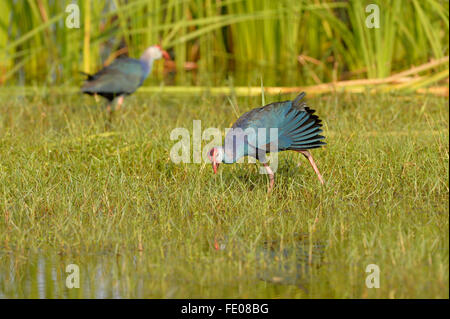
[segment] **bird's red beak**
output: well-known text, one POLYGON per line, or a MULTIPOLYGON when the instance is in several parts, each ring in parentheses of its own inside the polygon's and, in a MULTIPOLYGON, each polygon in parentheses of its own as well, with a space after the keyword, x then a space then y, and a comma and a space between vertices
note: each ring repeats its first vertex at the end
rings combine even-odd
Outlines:
POLYGON ((219 165, 217 162, 213 161, 212 165, 213 167, 214 174, 217 174, 217 169, 219 165))

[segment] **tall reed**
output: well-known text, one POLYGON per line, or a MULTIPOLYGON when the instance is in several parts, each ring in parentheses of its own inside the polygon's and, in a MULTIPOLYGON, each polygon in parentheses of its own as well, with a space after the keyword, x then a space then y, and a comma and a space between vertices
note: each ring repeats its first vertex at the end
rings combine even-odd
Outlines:
POLYGON ((0 2, 0 84, 36 84, 75 83, 80 80, 73 76, 78 70, 93 71, 116 56, 118 49, 132 56, 138 56, 146 46, 159 42, 174 56, 179 83, 186 83, 185 62, 195 62, 198 68, 197 77, 205 83, 214 83, 210 74, 220 71, 235 77, 235 83, 242 85, 257 85, 263 75, 265 85, 309 85, 332 81, 361 78, 384 78, 400 70, 448 55, 449 17, 449 1, 431 0, 370 1, 380 7, 380 28, 369 28, 364 24, 368 14, 365 10, 367 3, 357 0, 340 1, 322 0, 313 1, 299 0, 138 0, 54 1, 46 0, 26 1, 4 0, 0 2), (81 29, 69 28, 64 24, 68 14, 65 9, 71 2, 79 4, 81 16, 81 29))

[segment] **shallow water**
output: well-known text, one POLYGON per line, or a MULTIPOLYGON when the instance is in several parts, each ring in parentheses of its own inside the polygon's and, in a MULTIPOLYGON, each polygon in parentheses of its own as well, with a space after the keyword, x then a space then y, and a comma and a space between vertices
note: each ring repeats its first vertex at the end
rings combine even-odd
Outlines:
MULTIPOLYGON (((5 255, 1 258, 0 285, 0 298, 124 298, 124 288, 130 293, 127 282, 131 279, 127 276, 121 276, 122 263, 134 263, 133 257, 129 260, 120 256, 108 255, 97 255, 67 256, 50 253, 30 253, 27 257, 10 254, 5 255), (69 264, 78 266, 78 270, 70 268, 69 264), (79 273, 78 282, 75 276, 79 273)), ((137 298, 143 297, 145 283, 148 278, 144 276, 133 278, 134 283, 133 296, 137 298)))
POLYGON ((257 251, 258 277, 262 280, 278 284, 295 285, 305 289, 305 285, 307 285, 308 277, 312 267, 321 267, 325 245, 320 243, 298 242, 294 244, 283 247, 279 242, 265 242, 257 251))
MULTIPOLYGON (((140 253, 124 255, 119 255, 112 252, 103 252, 84 254, 60 254, 49 251, 39 251, 22 253, 4 253, 0 255, 0 298, 96 298, 101 299, 108 298, 179 298, 184 296, 177 294, 178 284, 191 285, 193 280, 189 276, 189 272, 163 273, 157 270, 162 265, 152 264, 152 259, 140 253), (160 292, 159 288, 164 281, 167 276, 167 286, 164 293, 160 292)), ((276 241, 264 243, 256 248, 254 255, 256 262, 253 272, 249 277, 254 277, 255 281, 265 282, 271 285, 293 285, 307 293, 307 286, 311 267, 320 267, 324 246, 319 243, 298 242, 291 245, 282 245, 276 241)), ((221 253, 211 247, 211 259, 216 258, 217 254, 224 253, 236 259, 244 259, 250 256, 231 243, 220 245, 221 253)), ((216 279, 213 289, 220 288, 220 278, 216 279)), ((199 273, 206 262, 199 261, 198 269, 199 273)), ((231 284, 225 280, 223 283, 224 287, 231 284)), ((236 279, 242 282, 242 277, 236 279)))

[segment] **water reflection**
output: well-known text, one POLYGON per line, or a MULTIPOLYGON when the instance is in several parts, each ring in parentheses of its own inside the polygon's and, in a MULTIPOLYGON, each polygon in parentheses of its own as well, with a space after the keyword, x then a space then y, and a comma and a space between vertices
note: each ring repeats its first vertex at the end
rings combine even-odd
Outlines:
MULTIPOLYGON (((55 254, 33 253, 28 256, 18 256, 14 254, 0 255, 0 298, 116 298, 124 298, 122 291, 129 291, 128 283, 129 279, 126 275, 121 280, 120 276, 122 263, 112 256, 89 256, 80 263, 80 257, 72 257, 55 254), (66 286, 67 277, 74 271, 65 272, 68 264, 80 265, 80 288, 70 288, 66 286)), ((132 295, 136 297, 142 297, 143 282, 146 278, 141 276, 132 295)))
MULTIPOLYGON (((326 245, 319 241, 311 241, 309 234, 301 233, 294 236, 295 240, 287 241, 275 240, 265 241, 255 249, 256 259, 256 275, 259 279, 270 283, 286 285, 294 285, 307 291, 305 287, 311 278, 312 270, 321 266, 326 245)), ((213 244, 214 249, 218 251, 224 250, 233 252, 236 258, 248 257, 244 244, 238 240, 231 241, 227 236, 221 239, 215 238, 213 244)))
MULTIPOLYGON (((181 298, 193 296, 202 297, 204 293, 217 297, 221 297, 217 284, 229 289, 222 297, 235 296, 236 289, 249 289, 258 281, 262 280, 271 284, 292 285, 302 288, 312 279, 311 270, 321 265, 324 247, 321 243, 302 239, 288 242, 275 240, 263 242, 252 248, 244 245, 240 241, 217 240, 207 254, 203 251, 200 259, 178 248, 171 250, 162 249, 160 255, 154 251, 131 251, 119 255, 111 251, 91 253, 61 254, 50 250, 30 252, 16 251, 0 252, 0 298, 47 298, 51 299, 72 298, 181 298), (79 269, 79 288, 72 288, 67 284, 69 276, 75 272, 66 267, 71 264, 77 265, 79 269), (245 272, 238 276, 234 275, 243 264, 248 265, 245 272), (206 281, 204 274, 211 274, 206 281), (204 289, 211 286, 211 292, 204 289), (228 278, 227 273, 233 274, 228 278)), ((257 294, 263 297, 265 288, 261 287, 257 294)))
POLYGON ((304 241, 302 240, 288 244, 284 244, 279 241, 266 241, 257 251, 257 271, 258 277, 262 280, 276 284, 295 285, 304 289, 310 278, 312 267, 321 267, 325 245, 319 242, 304 241))

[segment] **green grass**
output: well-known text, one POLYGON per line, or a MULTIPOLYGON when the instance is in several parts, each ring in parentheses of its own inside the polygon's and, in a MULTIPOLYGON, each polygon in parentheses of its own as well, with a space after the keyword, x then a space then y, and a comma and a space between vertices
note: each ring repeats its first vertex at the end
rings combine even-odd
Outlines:
MULTIPOLYGON (((449 298, 449 186, 448 99, 428 96, 364 95, 343 95, 306 98, 323 120, 327 146, 312 152, 326 182, 323 188, 305 159, 294 152, 280 153, 275 188, 271 196, 266 195, 268 178, 258 174, 256 164, 222 165, 215 177, 209 164, 173 164, 169 158, 171 129, 184 126, 192 132, 192 119, 202 119, 202 127, 229 127, 236 118, 227 98, 204 95, 191 97, 137 94, 125 100, 125 108, 116 116, 111 131, 105 132, 106 112, 92 98, 79 96, 5 97, 0 105, 0 297, 89 297, 212 298, 449 298), (79 264, 81 273, 81 289, 64 289, 66 265, 70 263, 79 264), (265 266, 256 258, 266 241, 274 241, 273 254, 285 249, 290 252, 286 258, 269 260, 265 266), (365 268, 368 264, 377 264, 381 269, 380 289, 367 289, 365 268), (214 237, 228 246, 223 250, 215 251, 214 237), (299 267, 304 271, 292 282, 290 272, 299 267), (279 263, 286 267, 286 273, 273 270, 279 263), (299 244, 305 252, 302 259, 292 252, 299 252, 299 244)), ((260 105, 260 97, 237 97, 239 113, 260 105)), ((278 99, 273 96, 265 96, 267 104, 278 99)))

